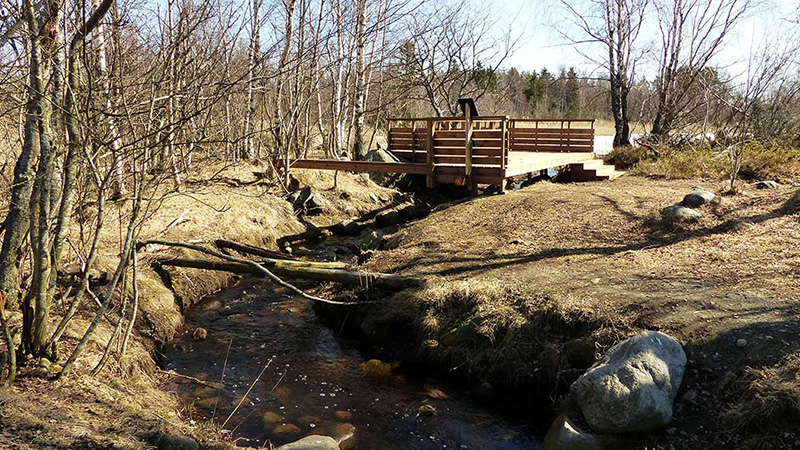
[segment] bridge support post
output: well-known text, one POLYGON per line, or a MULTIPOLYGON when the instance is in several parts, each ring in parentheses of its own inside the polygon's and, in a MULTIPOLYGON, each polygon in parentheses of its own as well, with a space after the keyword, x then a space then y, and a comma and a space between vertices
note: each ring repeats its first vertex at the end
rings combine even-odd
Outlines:
POLYGON ((426 185, 428 188, 432 188, 436 186, 435 173, 435 160, 434 155, 435 151, 434 140, 434 119, 427 119, 427 150, 426 154, 427 170, 426 185))

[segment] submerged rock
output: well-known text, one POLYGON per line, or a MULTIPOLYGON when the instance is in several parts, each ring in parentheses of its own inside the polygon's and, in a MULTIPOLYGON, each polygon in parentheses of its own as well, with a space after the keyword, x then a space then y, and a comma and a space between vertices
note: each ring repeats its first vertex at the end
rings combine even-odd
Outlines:
POLYGON ((602 448, 600 441, 592 434, 582 430, 565 415, 561 414, 555 420, 547 432, 544 441, 544 450, 593 450, 602 448))
POLYGON ((393 365, 390 363, 384 362, 377 359, 370 359, 360 364, 360 367, 364 372, 367 376, 381 378, 390 376, 393 368, 393 365))
POLYGON ((340 410, 334 412, 334 416, 337 420, 346 421, 352 420, 353 416, 353 413, 349 411, 340 410))
POLYGON ((272 429, 272 433, 278 436, 287 436, 299 434, 301 433, 301 429, 297 426, 293 424, 281 424, 276 426, 272 429))
POLYGON ((690 208, 699 207, 711 203, 718 201, 718 197, 713 193, 709 191, 703 190, 696 190, 686 195, 681 203, 683 206, 692 207, 690 208))
POLYGON ((282 416, 276 413, 271 411, 267 411, 262 417, 262 421, 266 424, 274 424, 279 423, 283 420, 282 416))
POLYGON ((696 220, 701 217, 701 213, 693 209, 680 205, 672 205, 661 210, 661 216, 669 220, 696 220))
POLYGON ((662 427, 671 422, 673 411, 673 402, 678 392, 687 361, 683 348, 675 339, 661 332, 647 331, 632 337, 614 346, 570 387, 571 393, 592 430, 600 432, 621 432, 646 431, 662 427))
POLYGON ((307 415, 309 416, 303 416, 297 419, 297 423, 302 426, 307 427, 314 427, 318 424, 322 422, 322 421, 319 417, 315 416, 307 415))
POLYGON ((327 436, 311 435, 294 442, 279 447, 275 450, 339 450, 339 446, 333 438, 327 436))
POLYGON ((192 338, 197 341, 201 341, 206 339, 208 334, 206 329, 199 327, 194 330, 192 334, 192 338))

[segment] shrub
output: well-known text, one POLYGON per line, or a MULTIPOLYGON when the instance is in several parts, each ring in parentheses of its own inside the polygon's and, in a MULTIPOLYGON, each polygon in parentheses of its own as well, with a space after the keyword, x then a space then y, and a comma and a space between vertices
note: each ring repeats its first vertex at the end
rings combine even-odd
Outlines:
POLYGON ((742 179, 757 180, 771 179, 779 181, 800 176, 800 149, 782 146, 773 142, 767 143, 753 142, 747 144, 743 153, 741 170, 739 175, 742 179))
MULTIPOLYGON (((720 146, 713 146, 707 143, 687 145, 663 145, 656 147, 622 147, 614 149, 604 160, 622 170, 629 170, 634 174, 647 176, 678 179, 685 178, 727 179, 730 175, 730 165, 728 149, 720 146)), ((780 181, 800 177, 800 149, 781 145, 777 143, 753 141, 745 144, 739 178, 747 180, 758 180, 771 179, 780 181)))

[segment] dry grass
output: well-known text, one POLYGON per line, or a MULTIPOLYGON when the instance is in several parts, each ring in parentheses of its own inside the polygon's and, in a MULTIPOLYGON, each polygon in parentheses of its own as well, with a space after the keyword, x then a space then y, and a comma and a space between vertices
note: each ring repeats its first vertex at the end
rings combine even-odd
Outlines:
MULTIPOLYGON (((92 377, 87 374, 98 362, 113 330, 108 321, 102 321, 68 379, 54 382, 35 377, 36 360, 23 365, 19 382, 0 392, 0 447, 39 448, 49 445, 55 448, 103 448, 111 446, 131 449, 150 448, 147 433, 166 430, 219 444, 219 434, 206 424, 187 424, 184 408, 173 395, 162 390, 173 380, 157 372, 153 357, 157 344, 169 340, 183 324, 179 301, 187 306, 200 297, 224 286, 230 279, 230 275, 187 269, 169 269, 170 287, 147 264, 152 257, 175 251, 157 247, 148 248, 139 258, 140 315, 126 357, 120 366, 115 351, 107 367, 99 377, 92 377)), ((266 167, 243 164, 236 168, 206 167, 204 172, 188 178, 180 193, 169 192, 170 183, 164 183, 149 193, 139 239, 158 238, 169 240, 198 242, 207 245, 220 238, 273 248, 278 237, 306 229, 278 187, 259 180, 255 173, 265 171, 266 167), (211 182, 203 181, 219 171, 211 182)), ((309 184, 328 203, 324 214, 308 219, 316 225, 326 225, 382 208, 394 201, 393 191, 381 188, 361 177, 343 173, 338 175, 338 188, 333 189, 333 174, 302 170, 295 175, 305 184, 309 184)), ((130 212, 130 201, 109 203, 97 263, 99 270, 113 271, 117 264, 124 231, 130 212)), ((70 324, 59 347, 62 360, 79 340, 96 310, 90 306, 81 311, 70 324)), ((68 239, 74 245, 66 256, 69 264, 77 261, 77 252, 85 252, 86 244, 76 223, 68 239)), ((96 215, 95 206, 87 203, 78 217, 91 221, 96 215)), ((67 305, 58 300, 51 317, 53 328, 67 305)), ((114 298, 108 315, 113 320, 117 317, 120 301, 114 298)), ((11 312, 17 321, 20 314, 11 312)))
MULTIPOLYGON (((730 169, 729 155, 725 149, 710 148, 706 145, 701 144, 694 148, 658 147, 657 152, 641 147, 624 147, 615 149, 604 159, 610 164, 617 165, 620 170, 631 170, 632 174, 671 179, 686 179, 697 178, 724 179, 729 177, 730 169)), ((768 180, 789 181, 800 177, 800 150, 773 144, 750 143, 746 146, 739 175, 743 180, 768 180)))
MULTIPOLYGON (((428 353, 468 376, 514 383, 523 388, 552 389, 552 380, 569 382, 582 372, 572 357, 569 342, 587 338, 600 352, 615 341, 644 328, 662 330, 687 343, 692 370, 684 385, 721 394, 718 382, 726 371, 745 366, 768 367, 788 352, 800 350, 795 334, 800 332, 800 280, 796 275, 800 260, 800 193, 791 187, 762 191, 747 187, 738 195, 724 198, 721 205, 705 209, 700 221, 680 227, 664 227, 656 218, 661 208, 678 202, 698 185, 719 193, 723 187, 696 180, 652 180, 628 176, 611 182, 572 184, 541 183, 501 196, 481 197, 437 212, 404 230, 407 237, 397 249, 377 254, 369 264, 371 269, 428 277, 430 288, 395 298, 383 310, 387 327, 392 315, 406 315, 406 324, 420 323, 414 334, 422 347, 437 343, 428 353), (458 329, 473 337, 464 345, 459 338, 448 345, 448 337, 461 336, 458 329), (735 341, 742 336, 750 341, 745 350, 736 347, 735 341), (704 378, 696 377, 700 368, 713 375, 704 378)), ((696 412, 678 416, 678 426, 700 423, 712 443, 719 413, 710 402, 696 412)))
POLYGON ((795 354, 787 357, 777 365, 765 368, 745 368, 740 376, 731 376, 726 385, 726 390, 730 398, 730 405, 724 413, 723 418, 727 426, 734 430, 748 429, 757 432, 766 428, 787 427, 800 423, 800 354, 795 354))

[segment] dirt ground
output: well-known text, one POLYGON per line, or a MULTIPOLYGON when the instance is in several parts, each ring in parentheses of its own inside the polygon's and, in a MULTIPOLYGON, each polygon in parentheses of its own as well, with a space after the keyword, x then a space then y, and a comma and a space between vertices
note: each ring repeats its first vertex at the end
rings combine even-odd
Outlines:
POLYGON ((589 342, 595 358, 616 341, 644 328, 665 331, 684 343, 689 361, 672 427, 645 440, 662 448, 800 448, 800 375, 786 368, 800 351, 800 192, 792 185, 764 191, 747 185, 739 195, 725 196, 720 205, 701 207, 703 217, 697 222, 672 227, 661 220, 659 210, 677 202, 697 186, 721 193, 722 185, 700 180, 655 180, 629 176, 610 182, 570 184, 540 183, 502 195, 482 197, 445 208, 406 228, 399 249, 378 253, 367 265, 372 269, 428 278, 427 288, 397 298, 383 309, 379 323, 403 322, 412 325, 420 350, 471 376, 523 387, 561 386, 547 394, 556 398, 594 359, 581 358, 581 343, 589 342))

